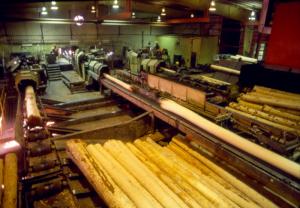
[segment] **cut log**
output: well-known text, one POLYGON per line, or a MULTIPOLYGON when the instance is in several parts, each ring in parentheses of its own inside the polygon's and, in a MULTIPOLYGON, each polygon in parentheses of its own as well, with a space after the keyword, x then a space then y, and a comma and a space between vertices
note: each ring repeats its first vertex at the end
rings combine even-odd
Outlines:
MULTIPOLYGON (((171 159, 169 155, 164 154, 166 155, 161 154, 159 150, 158 150, 148 142, 139 140, 135 140, 134 142, 137 146, 139 148, 147 154, 160 168, 164 168, 168 173, 168 174, 172 174, 176 173, 180 175, 181 179, 186 181, 201 193, 209 202, 214 204, 209 206, 222 207, 230 207, 228 203, 227 203, 223 200, 224 198, 217 193, 213 189, 212 191, 211 187, 206 184, 203 183, 203 180, 199 180, 199 179, 195 177, 196 176, 188 171, 189 170, 179 168, 176 164, 176 162, 171 159)), ((204 207, 208 207, 207 205, 204 207)))
POLYGON ((194 158, 179 147, 173 143, 167 146, 168 149, 175 153, 194 167, 193 169, 197 171, 197 172, 201 171, 203 173, 200 173, 202 178, 205 178, 208 182, 210 184, 215 187, 219 187, 220 192, 236 203, 238 205, 242 207, 260 207, 256 204, 243 193, 239 191, 226 181, 217 175, 211 170, 210 170, 203 164, 199 161, 194 158))
MULTIPOLYGON (((288 126, 295 129, 296 132, 299 126, 297 122, 278 116, 261 111, 247 106, 242 105, 237 103, 231 102, 229 105, 230 107, 238 110, 249 114, 255 116, 257 116, 270 121, 286 126, 288 126)), ((300 134, 300 131, 299 132, 300 134)))
POLYGON ((25 99, 26 113, 28 126, 31 127, 42 126, 43 123, 42 120, 39 110, 37 106, 35 94, 34 90, 32 86, 27 86, 25 90, 25 99))
POLYGON ((267 105, 264 105, 262 110, 271 114, 283 117, 289 119, 299 122, 300 122, 300 116, 295 115, 290 113, 278 110, 267 105))
POLYGON ((219 195, 219 197, 231 207, 239 207, 237 206, 246 207, 257 207, 253 202, 245 200, 229 189, 224 187, 218 183, 213 178, 209 176, 199 169, 195 167, 182 158, 177 155, 171 150, 166 147, 163 147, 163 148, 150 139, 145 140, 158 150, 164 155, 168 155, 169 158, 174 162, 174 166, 178 166, 177 167, 182 170, 185 170, 191 174, 197 179, 202 181, 204 185, 211 187, 211 189, 219 195))
POLYGON ((200 204, 197 203, 197 200, 201 200, 202 196, 197 196, 195 190, 193 190, 193 187, 189 186, 189 188, 183 185, 182 181, 180 181, 170 178, 175 175, 170 176, 150 160, 144 153, 140 151, 137 147, 130 143, 126 143, 126 145, 135 156, 141 161, 154 173, 175 193, 190 207, 199 208, 201 208, 200 204), (186 188, 182 188, 182 186, 184 187, 186 188))
POLYGON ((300 110, 300 102, 298 102, 290 100, 279 98, 262 97, 254 96, 246 94, 245 94, 241 96, 241 99, 247 101, 260 104, 264 104, 269 105, 286 108, 296 110, 300 110))
POLYGON ((189 147, 187 143, 183 140, 177 137, 174 137, 171 143, 174 143, 184 150, 184 151, 188 153, 205 165, 214 172, 220 177, 228 182, 243 193, 246 193, 249 198, 250 198, 261 206, 264 207, 274 208, 277 207, 276 205, 269 200, 258 193, 253 189, 232 175, 217 165, 200 154, 194 150, 189 147))
POLYGON ((145 208, 162 207, 159 202, 154 199, 149 192, 147 192, 133 176, 125 169, 100 145, 96 144, 97 145, 88 145, 87 148, 88 152, 90 153, 93 159, 99 161, 103 166, 108 173, 116 183, 126 194, 134 203, 137 207, 141 208, 145 208))
POLYGON ((4 164, 4 191, 2 207, 5 208, 16 208, 17 206, 17 196, 18 184, 17 186, 18 179, 17 170, 18 172, 17 163, 17 157, 15 153, 9 153, 5 155, 4 164))
MULTIPOLYGON (((238 103, 244 106, 258 110, 259 110, 275 115, 289 119, 296 121, 300 121, 300 116, 295 112, 289 112, 291 111, 287 109, 283 109, 272 107, 268 105, 261 105, 245 101, 244 101, 239 98, 238 101, 238 103)), ((298 112, 299 114, 300 112, 300 111, 298 112)))
POLYGON ((249 102, 242 100, 239 98, 238 99, 238 103, 245 106, 258 110, 262 110, 263 109, 263 105, 261 105, 249 102))
POLYGON ((257 86, 254 86, 253 91, 269 95, 276 97, 280 97, 288 99, 295 99, 300 100, 300 96, 299 94, 287 92, 283 91, 270 88, 259 86, 255 85, 257 86))
MULTIPOLYGON (((280 129, 280 130, 292 133, 296 135, 299 135, 299 130, 286 126, 276 123, 273 122, 260 117, 249 114, 236 109, 230 107, 226 107, 225 109, 233 113, 239 114, 255 121, 257 121, 263 124, 264 124, 280 129)), ((300 174, 299 172, 299 176, 300 178, 300 174)))
POLYGON ((129 172, 133 175, 146 190, 154 196, 156 200, 160 202, 164 207, 168 207, 172 208, 179 207, 187 207, 187 205, 175 194, 152 172, 138 159, 135 156, 125 145, 125 144, 120 141, 114 140, 109 140, 104 144, 104 148, 129 172))
POLYGON ((120 188, 116 184, 105 170, 101 164, 95 160, 92 159, 91 155, 87 152, 86 148, 86 144, 78 140, 71 140, 67 142, 67 151, 73 161, 79 168, 85 176, 89 182, 94 188, 100 197, 101 196, 106 203, 110 207, 119 208, 128 207, 132 208, 136 207, 134 204, 120 188))

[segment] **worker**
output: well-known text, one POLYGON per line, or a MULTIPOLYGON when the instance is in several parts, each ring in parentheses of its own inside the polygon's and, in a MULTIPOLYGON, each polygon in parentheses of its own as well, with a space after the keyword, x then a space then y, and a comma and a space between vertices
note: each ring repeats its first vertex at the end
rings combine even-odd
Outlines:
POLYGON ((155 41, 155 45, 154 46, 150 48, 150 51, 151 57, 157 58, 161 57, 161 53, 160 46, 157 41, 155 41))
POLYGON ((51 54, 55 55, 57 57, 59 55, 58 50, 56 46, 56 45, 52 48, 51 53, 51 54))

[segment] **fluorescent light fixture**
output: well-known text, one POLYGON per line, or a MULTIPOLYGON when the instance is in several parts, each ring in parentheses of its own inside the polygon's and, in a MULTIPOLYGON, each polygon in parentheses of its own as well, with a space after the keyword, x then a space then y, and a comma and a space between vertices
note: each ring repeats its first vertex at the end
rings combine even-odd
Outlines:
POLYGON ((192 13, 190 16, 190 18, 194 18, 194 14, 192 13))
POLYGON ((119 7, 118 0, 114 0, 112 8, 114 9, 118 9, 119 7))

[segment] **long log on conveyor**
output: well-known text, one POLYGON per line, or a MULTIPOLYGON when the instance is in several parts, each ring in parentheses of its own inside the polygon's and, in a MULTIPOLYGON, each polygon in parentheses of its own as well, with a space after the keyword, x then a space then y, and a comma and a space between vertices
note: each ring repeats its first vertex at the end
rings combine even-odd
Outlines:
MULTIPOLYGON (((162 109, 170 112, 186 120, 191 122, 195 126, 207 132, 221 140, 222 140, 247 153, 268 163, 273 166, 278 168, 287 173, 299 179, 300 179, 300 165, 280 155, 250 141, 210 121, 190 110, 169 99, 160 99, 159 104, 162 109)), ((132 87, 128 84, 114 78, 107 74, 104 74, 105 78, 111 81, 132 92, 132 87)))
POLYGON ((83 173, 89 182, 94 188, 95 190, 103 199, 109 207, 120 208, 127 207, 132 208, 136 207, 134 204, 112 179, 107 172, 100 163, 92 159, 90 154, 86 151, 86 144, 78 140, 71 140, 67 142, 67 151, 71 158, 83 173))
POLYGON ((17 157, 15 153, 9 153, 5 155, 4 164, 4 190, 2 207, 5 208, 16 208, 17 206, 17 193, 18 188, 17 184, 18 180, 17 170, 18 172, 17 163, 17 157))
POLYGON ((138 180, 140 184, 148 190, 156 199, 158 201, 165 207, 171 207, 169 208, 177 207, 188 208, 188 206, 171 190, 152 172, 148 169, 146 165, 136 158, 132 152, 125 146, 125 144, 120 141, 113 140, 109 140, 104 144, 104 148, 129 172, 138 180))
MULTIPOLYGON (((273 122, 276 123, 293 128, 296 133, 300 127, 298 123, 285 118, 270 114, 267 113, 247 106, 242 105, 237 103, 231 102, 229 105, 230 107, 246 113, 251 114, 251 115, 260 117, 273 122)), ((267 109, 268 111, 268 106, 267 109)), ((264 107, 263 108, 264 110, 264 107)), ((300 131, 299 132, 300 134, 300 131)))
MULTIPOLYGON (((171 144, 172 147, 176 145, 177 149, 180 148, 185 152, 203 164, 209 169, 234 187, 243 193, 247 194, 247 198, 248 197, 254 201, 262 207, 267 207, 271 208, 273 207, 277 207, 274 203, 269 200, 241 181, 208 159, 189 147, 187 143, 184 140, 177 137, 173 137, 171 144)), ((206 168, 203 166, 201 166, 201 168, 206 168)), ((198 161, 197 163, 198 166, 198 161)))
POLYGON ((265 104, 279 107, 291 109, 296 110, 300 110, 300 102, 292 101, 294 100, 289 100, 281 98, 262 97, 255 96, 247 94, 245 94, 241 96, 241 99, 247 101, 260 104, 265 104))
POLYGON ((211 64, 210 67, 212 69, 218 71, 229 73, 229 74, 240 75, 240 71, 227 67, 222 66, 218 65, 211 64))
POLYGON ((182 106, 171 100, 166 99, 160 101, 160 106, 164 109, 174 113, 189 121, 193 122, 194 125, 210 133, 220 139, 256 157, 261 159, 270 164, 284 171, 285 172, 290 174, 297 178, 300 178, 300 165, 288 159, 283 157, 278 154, 252 142, 226 129, 221 127, 214 123, 206 119, 192 111, 182 106))
POLYGON ((42 123, 42 118, 40 114, 39 110, 37 106, 36 97, 34 90, 32 86, 27 86, 25 90, 25 99, 26 113, 28 126, 31 127, 42 126, 43 122, 42 123))

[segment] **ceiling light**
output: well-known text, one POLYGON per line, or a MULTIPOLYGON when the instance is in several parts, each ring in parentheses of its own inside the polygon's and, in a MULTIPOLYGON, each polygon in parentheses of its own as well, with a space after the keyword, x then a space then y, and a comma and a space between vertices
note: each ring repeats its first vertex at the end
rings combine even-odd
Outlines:
POLYGON ((136 12, 132 12, 132 17, 133 19, 136 18, 135 13, 136 12))
POLYGON ((194 18, 194 14, 192 13, 190 16, 190 18, 194 18))
POLYGON ((166 12, 165 8, 162 8, 161 16, 166 16, 166 12))
POLYGON ((84 17, 80 15, 78 15, 74 17, 74 21, 75 21, 77 26, 81 26, 82 25, 84 21, 84 17))
POLYGON ((118 9, 119 7, 118 0, 114 0, 112 8, 114 9, 118 9))
POLYGON ((157 22, 161 22, 161 17, 159 15, 157 18, 157 22))
POLYGON ((96 13, 96 11, 95 6, 92 6, 91 9, 91 13, 96 13))
POLYGON ((216 6, 215 8, 216 5, 214 0, 212 0, 210 4, 209 11, 213 12, 216 11, 216 6))
POLYGON ((42 11, 41 14, 43 15, 47 15, 48 14, 47 9, 46 7, 42 7, 42 11))
POLYGON ((251 21, 255 21, 256 20, 256 16, 255 11, 252 11, 248 19, 251 21))
POLYGON ((58 10, 58 7, 56 5, 56 1, 51 1, 51 10, 58 10))

